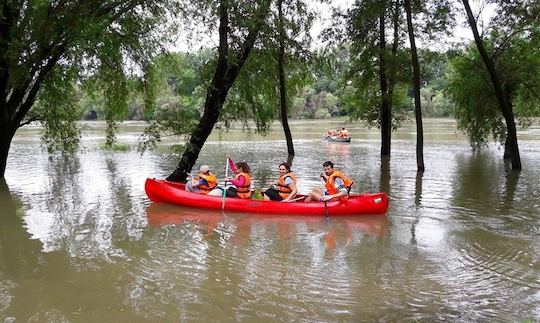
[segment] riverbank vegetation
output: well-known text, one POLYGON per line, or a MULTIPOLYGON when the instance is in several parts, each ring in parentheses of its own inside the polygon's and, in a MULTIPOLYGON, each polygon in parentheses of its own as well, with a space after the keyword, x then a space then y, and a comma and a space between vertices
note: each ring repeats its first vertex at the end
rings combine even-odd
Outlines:
POLYGON ((141 137, 141 150, 153 147, 165 135, 188 135, 179 164, 168 179, 182 181, 193 166, 203 145, 213 128, 254 120, 257 133, 266 133, 274 120, 280 120, 288 146, 288 155, 294 155, 293 142, 287 122, 288 118, 313 119, 343 117, 381 129, 381 157, 391 156, 391 133, 407 118, 415 120, 417 127, 417 171, 424 171, 422 117, 454 117, 476 151, 493 139, 505 146, 504 157, 509 159, 513 169, 522 169, 515 126, 528 126, 531 117, 540 117, 540 6, 533 0, 516 2, 492 1, 493 18, 478 30, 482 7, 475 13, 467 0, 456 3, 447 1, 371 0, 356 1, 349 10, 335 10, 332 27, 324 31, 325 47, 313 49, 309 32, 318 14, 304 1, 275 0, 255 1, 120 1, 78 1, 62 4, 47 1, 31 6, 8 2, 1 5, 0 30, 0 177, 4 176, 11 140, 18 128, 38 120, 44 124, 43 140, 50 152, 76 150, 80 133, 76 120, 107 120, 107 147, 114 147, 118 124, 124 120, 144 120, 149 124, 141 137), (175 52, 165 49, 181 33, 191 38, 201 34, 215 35, 216 47, 199 46, 195 51, 175 52), (461 20, 473 32, 474 40, 450 42, 450 34, 461 20))

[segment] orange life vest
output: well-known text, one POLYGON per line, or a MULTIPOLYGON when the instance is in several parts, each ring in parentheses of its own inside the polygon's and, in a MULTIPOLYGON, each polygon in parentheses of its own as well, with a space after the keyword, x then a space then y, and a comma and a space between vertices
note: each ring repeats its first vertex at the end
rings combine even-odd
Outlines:
POLYGON ((239 197, 242 198, 246 199, 251 197, 251 192, 250 188, 251 184, 251 176, 246 173, 242 172, 238 174, 235 177, 238 181, 240 176, 244 176, 245 182, 243 186, 237 187, 237 192, 239 197))
POLYGON ((202 184, 198 186, 202 194, 207 194, 216 187, 217 187, 217 178, 213 173, 209 172, 208 171, 208 175, 207 175, 203 173, 199 173, 195 178, 197 180, 204 179, 207 183, 207 185, 202 185, 202 184))
POLYGON ((292 191, 292 190, 286 183, 285 185, 285 180, 288 176, 289 177, 293 180, 294 183, 296 183, 296 177, 293 172, 289 172, 278 179, 277 188, 278 191, 280 196, 284 199, 288 197, 292 191))
MULTIPOLYGON (((328 178, 325 184, 325 187, 330 195, 333 195, 338 193, 339 191, 336 189, 335 184, 335 178, 337 177, 342 179, 348 192, 349 192, 354 182, 354 181, 342 173, 338 171, 334 170, 333 172, 328 178)), ((347 200, 348 198, 348 194, 347 196, 341 197, 340 200, 347 200)))

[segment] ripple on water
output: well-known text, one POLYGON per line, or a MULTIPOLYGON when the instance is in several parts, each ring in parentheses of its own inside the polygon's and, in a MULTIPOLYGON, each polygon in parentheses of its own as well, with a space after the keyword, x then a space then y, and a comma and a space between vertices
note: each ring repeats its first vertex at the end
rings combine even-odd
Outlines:
POLYGON ((456 244, 453 261, 446 262, 452 274, 444 279, 443 283, 450 284, 450 289, 455 291, 459 297, 451 296, 451 303, 468 301, 470 309, 482 314, 483 318, 505 317, 510 318, 514 317, 514 313, 519 312, 524 318, 534 312, 534 302, 523 302, 523 295, 532 289, 540 289, 540 276, 536 274, 540 269, 540 263, 530 241, 509 237, 501 236, 489 231, 478 229, 474 229, 466 232, 459 233, 460 238, 455 240, 456 244), (519 311, 507 308, 509 303, 514 307, 519 307, 519 311), (474 236, 475 240, 468 240, 474 236))

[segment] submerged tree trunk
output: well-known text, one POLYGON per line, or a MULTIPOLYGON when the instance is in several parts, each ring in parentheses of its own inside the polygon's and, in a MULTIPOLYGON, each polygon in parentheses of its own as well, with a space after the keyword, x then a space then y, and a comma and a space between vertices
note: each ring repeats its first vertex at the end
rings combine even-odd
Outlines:
POLYGON ((9 152, 10 145, 13 137, 15 133, 10 125, 4 120, 0 120, 0 179, 4 178, 7 165, 7 160, 9 152))
POLYGON ((476 45, 480 55, 488 71, 499 105, 507 126, 507 138, 505 146, 505 155, 509 154, 510 160, 511 158, 512 169, 522 170, 522 168, 519 150, 514 116, 511 104, 507 100, 503 88, 496 72, 494 63, 487 53, 482 40, 479 34, 474 16, 470 7, 468 0, 462 0, 467 14, 468 22, 473 33, 476 45))
POLYGON ((380 114, 381 136, 381 156, 390 156, 391 142, 391 114, 389 101, 388 82, 387 76, 386 57, 385 21, 385 16, 386 8, 383 8, 379 17, 379 75, 381 94, 381 107, 380 114))
POLYGON ((417 136, 416 152, 417 166, 417 171, 423 172, 425 169, 423 154, 423 130, 420 95, 420 70, 417 51, 415 43, 414 28, 413 30, 411 7, 410 0, 404 0, 405 9, 406 9, 408 31, 411 49, 411 56, 413 72, 413 85, 414 93, 415 113, 417 136))
POLYGON ((222 0, 220 6, 219 45, 218 51, 219 55, 215 72, 210 86, 206 96, 203 116, 196 127, 191 134, 189 141, 186 146, 185 150, 177 167, 172 174, 167 177, 167 180, 179 182, 186 180, 188 174, 194 165, 204 144, 218 120, 228 93, 251 51, 257 38, 260 29, 269 9, 270 1, 268 0, 262 2, 255 17, 256 21, 246 38, 238 55, 232 58, 228 58, 228 13, 227 0, 222 0))
POLYGON ((390 156, 390 152, 392 129, 392 118, 393 98, 393 94, 396 82, 396 77, 397 69, 395 63, 396 58, 399 44, 399 24, 400 2, 399 0, 396 0, 393 15, 392 21, 393 25, 393 41, 391 54, 392 60, 389 70, 388 93, 388 106, 389 112, 387 129, 388 143, 388 156, 390 156))
POLYGON ((280 107, 281 123, 282 123, 286 139, 288 155, 290 156, 295 154, 294 149, 292 137, 288 121, 287 111, 286 90, 285 76, 284 67, 285 37, 283 23, 283 19, 282 6, 283 0, 279 0, 278 4, 279 18, 279 38, 278 61, 279 84, 280 98, 280 107))

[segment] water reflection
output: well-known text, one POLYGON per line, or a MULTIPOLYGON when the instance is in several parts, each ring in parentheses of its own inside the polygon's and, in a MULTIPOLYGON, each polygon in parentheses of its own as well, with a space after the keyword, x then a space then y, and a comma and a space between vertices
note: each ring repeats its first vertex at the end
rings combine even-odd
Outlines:
MULTIPOLYGON (((420 320, 439 321, 538 320, 540 263, 539 170, 531 166, 518 173, 508 170, 500 159, 500 152, 493 148, 479 154, 471 154, 467 142, 455 140, 454 128, 443 128, 444 140, 426 143, 426 163, 432 165, 423 175, 415 172, 414 140, 394 141, 392 160, 379 158, 379 134, 355 127, 355 140, 349 144, 320 142, 321 122, 306 122, 296 125, 294 171, 298 174, 300 192, 304 193, 320 183, 321 162, 331 158, 338 168, 356 179, 355 191, 386 191, 392 199, 387 217, 332 217, 328 224, 324 217, 266 216, 251 214, 230 214, 149 203, 143 190, 145 177, 165 177, 178 161, 162 151, 139 155, 133 152, 102 152, 92 138, 84 143, 86 149, 72 158, 39 154, 38 137, 15 138, 8 171, 10 187, 0 190, 0 320, 33 321, 208 321, 264 319, 283 321, 387 321, 420 320)), ((230 141, 206 143, 198 162, 208 164, 222 177, 225 172, 225 155, 231 155, 237 160, 248 160, 260 182, 276 176, 277 165, 285 160, 286 145, 279 135, 254 142, 238 131, 230 141)), ((540 158, 537 142, 522 143, 524 165, 534 165, 540 158)), ((136 134, 125 136, 134 140, 136 134)))
POLYGON ((415 188, 415 206, 419 207, 421 202, 422 196, 422 183, 424 172, 417 171, 416 173, 415 188))
POLYGON ((504 195, 502 199, 501 211, 505 214, 509 214, 513 207, 514 202, 519 179, 521 172, 516 170, 511 169, 507 167, 505 169, 505 184, 504 195))
POLYGON ((391 196, 390 187, 390 181, 391 177, 390 172, 390 157, 388 156, 381 156, 380 164, 381 162, 380 173, 379 190, 380 192, 384 192, 389 196, 391 196))
POLYGON ((540 226, 537 220, 537 210, 531 210, 528 202, 535 194, 530 189, 530 182, 523 182, 518 186, 522 173, 510 170, 502 163, 494 158, 489 151, 468 156, 459 156, 455 177, 453 181, 452 204, 459 212, 455 212, 458 219, 469 220, 474 216, 475 221, 481 221, 494 230, 505 228, 514 230, 519 227, 524 232, 537 232, 540 226))
POLYGON ((350 147, 350 143, 345 143, 326 141, 327 153, 328 159, 331 160, 337 160, 344 163, 347 163, 348 161, 350 147))
MULTIPOLYGON (((294 237, 299 232, 295 232, 297 227, 306 227, 310 230, 319 230, 326 231, 325 236, 333 236, 328 238, 335 240, 337 235, 341 235, 345 240, 350 242, 353 236, 359 233, 369 236, 380 237, 384 236, 388 228, 388 217, 379 215, 373 216, 341 216, 331 217, 331 221, 327 222, 323 216, 277 215, 241 214, 225 214, 219 211, 194 209, 159 203, 152 203, 147 209, 148 224, 154 227, 169 225, 196 224, 200 230, 201 237, 208 237, 214 233, 221 233, 217 228, 227 221, 235 224, 236 230, 230 238, 234 240, 247 242, 250 238, 252 226, 263 225, 277 226, 278 236, 285 242, 290 237, 294 237)), ((227 235, 232 234, 228 231, 227 235)))

